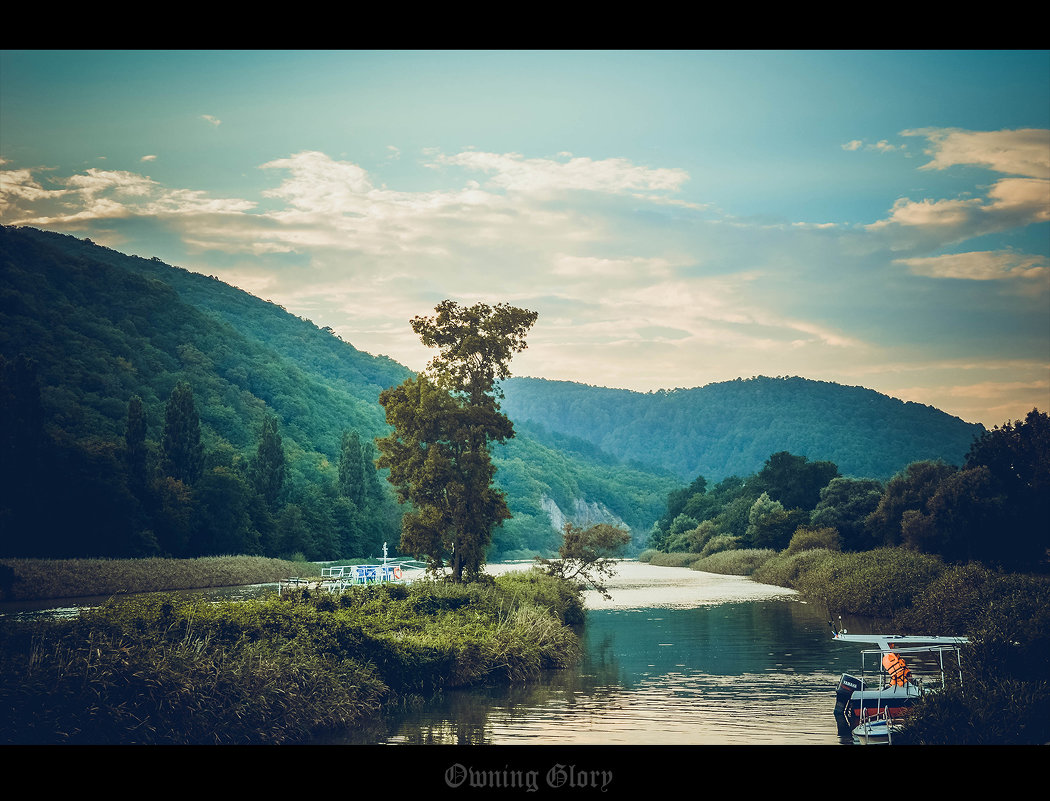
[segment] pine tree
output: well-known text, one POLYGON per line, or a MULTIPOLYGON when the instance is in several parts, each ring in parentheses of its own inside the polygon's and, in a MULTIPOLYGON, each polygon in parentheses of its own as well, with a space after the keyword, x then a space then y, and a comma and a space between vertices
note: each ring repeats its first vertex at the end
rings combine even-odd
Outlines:
POLYGON ((172 391, 166 407, 164 436, 162 445, 164 457, 163 467, 166 475, 176 479, 188 486, 195 484, 203 473, 203 447, 198 413, 195 408, 192 387, 180 380, 172 391))
POLYGON ((144 411, 141 398, 136 395, 129 400, 125 434, 125 451, 124 456, 130 484, 133 488, 144 487, 148 482, 147 463, 146 428, 144 411))

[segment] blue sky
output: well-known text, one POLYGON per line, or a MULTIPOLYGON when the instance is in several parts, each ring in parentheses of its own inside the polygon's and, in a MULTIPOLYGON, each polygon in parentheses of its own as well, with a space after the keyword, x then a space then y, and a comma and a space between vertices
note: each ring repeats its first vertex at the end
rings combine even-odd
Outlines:
POLYGON ((6 51, 0 54, 0 212, 2 222, 62 231, 220 278, 334 330, 353 345, 421 369, 430 356, 407 324, 442 300, 508 302, 540 312, 527 351, 513 362, 514 373, 641 390, 694 386, 751 375, 796 375, 871 388, 992 426, 1050 406, 1050 52, 530 51, 526 52, 6 51))

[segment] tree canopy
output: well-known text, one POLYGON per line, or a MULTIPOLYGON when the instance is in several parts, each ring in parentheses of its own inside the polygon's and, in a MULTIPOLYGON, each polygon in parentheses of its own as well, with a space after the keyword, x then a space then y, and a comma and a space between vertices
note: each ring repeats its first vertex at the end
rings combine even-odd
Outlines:
POLYGON ((510 357, 526 348, 525 335, 536 319, 536 313, 500 304, 494 307, 481 303, 465 308, 450 300, 437 305, 435 318, 415 317, 410 323, 425 344, 441 349, 426 372, 380 394, 380 403, 394 432, 376 441, 380 451, 379 467, 390 469, 389 481, 396 487, 399 500, 413 507, 402 516, 401 551, 426 557, 432 570, 441 570, 448 562, 454 582, 479 575, 494 528, 511 517, 503 492, 492 486, 495 471, 488 444, 504 442, 515 435, 509 419, 499 411, 495 380, 508 377, 510 357))

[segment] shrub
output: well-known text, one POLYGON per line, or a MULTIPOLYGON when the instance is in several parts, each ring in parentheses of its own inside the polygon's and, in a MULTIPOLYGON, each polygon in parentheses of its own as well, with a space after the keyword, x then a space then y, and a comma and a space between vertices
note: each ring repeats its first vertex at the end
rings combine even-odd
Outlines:
POLYGON ((667 553, 657 552, 652 555, 650 562, 654 566, 680 567, 688 567, 700 558, 699 553, 675 552, 667 553))
POLYGON ((751 575, 777 553, 771 549, 736 549, 719 552, 690 564, 691 569, 706 572, 728 575, 751 575))
POLYGON ((705 558, 717 553, 737 549, 742 538, 726 534, 719 534, 710 538, 699 552, 701 559, 705 558))
POLYGON ((812 528, 808 527, 798 527, 791 539, 786 552, 790 554, 809 549, 822 549, 832 551, 841 551, 841 543, 839 532, 833 527, 812 528))

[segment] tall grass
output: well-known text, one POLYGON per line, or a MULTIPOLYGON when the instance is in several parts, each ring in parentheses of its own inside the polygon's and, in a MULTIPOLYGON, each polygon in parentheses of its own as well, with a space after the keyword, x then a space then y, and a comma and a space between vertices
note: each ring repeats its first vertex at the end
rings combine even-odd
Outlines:
POLYGON ((770 549, 736 549, 720 551, 700 559, 690 564, 691 569, 706 572, 728 575, 738 575, 749 576, 775 556, 776 552, 770 549))
POLYGON ((32 600, 71 597, 108 596, 121 594, 268 583, 292 576, 320 576, 320 568, 310 563, 251 556, 221 556, 190 559, 0 559, 0 600, 32 600))
POLYGON ((435 582, 355 588, 339 596, 301 591, 291 596, 215 603, 183 595, 151 595, 86 610, 71 621, 0 622, 0 741, 7 743, 301 743, 322 730, 348 726, 374 714, 385 702, 482 681, 522 681, 545 669, 569 666, 579 657, 578 639, 560 620, 566 609, 551 610, 550 601, 579 593, 550 586, 558 580, 542 576, 466 586, 435 582))

